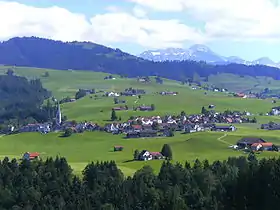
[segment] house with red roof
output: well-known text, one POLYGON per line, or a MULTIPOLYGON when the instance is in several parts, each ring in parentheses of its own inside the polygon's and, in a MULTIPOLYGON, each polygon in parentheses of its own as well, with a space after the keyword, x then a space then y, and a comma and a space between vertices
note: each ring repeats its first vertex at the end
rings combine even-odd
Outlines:
POLYGON ((156 159, 165 159, 165 157, 159 152, 150 152, 147 150, 142 150, 142 153, 141 151, 138 157, 138 160, 142 160, 144 161, 156 159))
POLYGON ((255 143, 251 145, 251 149, 254 151, 278 151, 278 149, 273 143, 269 142, 265 142, 263 143, 255 143))
POLYGON ((34 153, 27 152, 25 153, 24 154, 22 159, 25 160, 31 160, 38 159, 40 155, 38 152, 32 152, 34 153))

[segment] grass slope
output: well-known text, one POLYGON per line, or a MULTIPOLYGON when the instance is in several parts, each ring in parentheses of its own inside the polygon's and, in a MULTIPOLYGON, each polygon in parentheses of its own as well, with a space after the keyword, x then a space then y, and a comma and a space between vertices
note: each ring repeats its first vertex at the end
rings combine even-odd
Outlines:
MULTIPOLYGON (((270 141, 280 144, 279 131, 266 131, 258 130, 259 125, 244 125, 236 132, 225 135, 222 133, 199 133, 187 135, 176 134, 175 138, 135 139, 123 139, 121 136, 98 132, 78 134, 74 135, 69 138, 60 138, 58 133, 54 133, 43 135, 36 133, 29 133, 0 137, 0 156, 16 157, 20 157, 26 151, 34 152, 36 151, 41 153, 43 157, 60 155, 65 156, 76 172, 80 173, 84 166, 91 161, 114 160, 126 175, 130 175, 136 170, 147 164, 151 165, 156 171, 158 171, 162 161, 137 162, 131 161, 135 149, 147 149, 151 151, 160 151, 163 145, 167 143, 171 145, 174 156, 174 161, 178 161, 183 162, 187 160, 192 161, 197 158, 210 160, 225 159, 229 156, 245 155, 239 152, 228 149, 228 145, 234 143, 243 136, 259 136, 270 141), (113 145, 123 145, 125 148, 123 152, 112 152, 113 145)), ((126 120, 129 116, 148 115, 178 114, 183 110, 187 113, 199 113, 202 106, 215 105, 217 111, 223 111, 227 109, 233 110, 248 111, 254 113, 266 112, 270 110, 272 106, 276 106, 280 103, 272 104, 270 100, 244 99, 229 97, 225 94, 209 92, 205 95, 204 91, 197 90, 193 90, 188 86, 184 86, 175 81, 165 80, 163 85, 153 83, 149 84, 143 84, 139 83, 134 79, 129 79, 103 80, 106 74, 80 71, 63 71, 28 68, 22 68, 16 67, 15 71, 17 75, 21 75, 30 78, 41 78, 44 86, 52 91, 57 98, 61 98, 67 96, 74 96, 75 92, 80 88, 94 88, 98 90, 115 91, 119 91, 131 87, 144 89, 149 93, 137 101, 137 97, 122 97, 126 100, 129 107, 145 104, 146 105, 155 104, 156 110, 153 112, 125 111, 117 112, 118 116, 122 117, 122 120, 126 120), (174 96, 161 96, 154 93, 160 91, 178 91, 180 95, 174 96), (46 78, 42 77, 45 72, 49 72, 50 76, 46 78)), ((81 121, 88 120, 104 124, 110 117, 112 107, 114 107, 113 98, 105 98, 98 95, 97 98, 88 96, 75 102, 62 105, 62 112, 67 115, 69 119, 81 121)), ((258 117, 259 123, 271 121, 280 122, 279 117, 272 117, 265 116, 258 117)), ((0 73, 4 74, 8 67, 0 67, 0 73)), ((261 156, 277 155, 277 153, 262 153, 261 156)))
MULTIPOLYGON (((36 151, 41 153, 43 158, 50 156, 54 157, 58 155, 66 157, 72 167, 77 173, 81 173, 87 163, 94 161, 115 160, 120 168, 126 175, 130 175, 138 169, 147 164, 150 165, 158 172, 161 165, 162 161, 158 160, 144 162, 138 161, 131 161, 135 149, 141 150, 146 148, 150 151, 160 151, 164 143, 170 144, 173 152, 174 162, 178 161, 183 163, 187 160, 192 162, 198 157, 200 160, 207 159, 211 161, 227 159, 230 156, 235 156, 246 155, 238 151, 234 151, 228 148, 229 144, 234 144, 238 140, 244 136, 260 136, 268 141, 280 144, 279 131, 267 132, 269 131, 256 130, 253 135, 251 129, 246 127, 234 133, 227 133, 229 134, 211 132, 207 133, 198 133, 186 135, 178 134, 173 138, 137 139, 125 139, 121 136, 98 132, 78 134, 72 136, 68 138, 61 138, 58 133, 54 133, 43 135, 36 133, 28 133, 17 135, 5 136, 0 139, 0 151, 1 157, 19 158, 25 151, 36 151), (113 152, 113 146, 120 145, 124 146, 124 151, 120 152, 113 152)), ((262 157, 276 156, 280 153, 267 152, 260 155, 262 157)))

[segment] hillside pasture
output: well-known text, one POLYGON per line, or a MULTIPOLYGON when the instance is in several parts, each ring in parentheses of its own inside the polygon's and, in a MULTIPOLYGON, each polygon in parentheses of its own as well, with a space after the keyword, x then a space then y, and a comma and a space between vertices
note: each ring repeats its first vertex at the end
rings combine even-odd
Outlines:
MULTIPOLYGON (((198 90, 192 90, 186 87, 174 87, 172 90, 180 92, 178 96, 162 96, 154 92, 142 96, 140 100, 139 98, 130 96, 126 97, 120 97, 125 100, 129 110, 117 111, 117 116, 122 118, 122 120, 126 120, 131 116, 154 116, 158 115, 163 116, 167 114, 174 115, 178 115, 181 111, 185 111, 188 114, 197 114, 201 113, 201 109, 204 105, 206 109, 211 104, 216 105, 215 110, 218 112, 222 112, 226 110, 247 111, 254 114, 265 113, 270 111, 273 106, 279 105, 279 101, 277 104, 272 104, 271 100, 249 99, 244 99, 226 96, 225 94, 215 94, 211 92, 205 96, 204 91, 198 90), (132 108, 143 105, 150 105, 155 104, 155 111, 133 111, 132 108)), ((114 102, 113 97, 106 97, 98 96, 97 98, 89 96, 87 96, 72 103, 63 104, 62 107, 63 113, 68 116, 68 118, 80 121, 85 120, 102 123, 110 119, 112 108, 120 106, 123 104, 115 105, 114 102)))
MULTIPOLYGON (((15 67, 14 70, 16 74, 30 78, 40 78, 44 86, 53 92, 54 96, 59 99, 68 96, 73 97, 79 88, 90 89, 94 88, 98 91, 113 91, 120 92, 129 87, 146 90, 147 94, 138 99, 138 97, 121 97, 126 103, 130 110, 126 111, 117 111, 117 116, 122 118, 123 122, 131 116, 179 115, 182 110, 189 114, 200 113, 203 105, 208 109, 208 105, 213 104, 217 112, 228 110, 247 111, 257 115, 258 124, 237 125, 238 131, 231 133, 209 132, 184 135, 176 132, 175 137, 169 138, 124 139, 122 135, 115 135, 99 132, 76 134, 68 138, 61 138, 59 133, 52 133, 45 135, 37 133, 25 133, 0 137, 0 157, 20 158, 24 152, 39 152, 43 158, 59 156, 65 156, 78 175, 87 163, 95 161, 115 160, 120 168, 126 175, 130 175, 144 165, 151 165, 157 173, 163 161, 157 160, 144 162, 132 161, 134 149, 142 150, 159 151, 165 143, 170 144, 173 151, 174 161, 185 162, 186 160, 193 162, 197 157, 201 160, 206 159, 212 161, 226 159, 230 156, 247 155, 239 151, 233 151, 227 147, 231 144, 235 144, 237 140, 245 136, 257 136, 280 145, 280 131, 266 131, 258 129, 261 123, 268 123, 269 121, 280 122, 280 118, 276 116, 258 116, 259 113, 266 113, 274 106, 280 106, 279 100, 273 105, 270 99, 265 100, 253 99, 246 99, 231 97, 224 93, 217 93, 208 91, 194 90, 188 85, 182 85, 178 82, 165 79, 163 85, 158 84, 152 79, 152 83, 144 84, 140 83, 135 79, 121 78, 117 75, 115 80, 103 80, 108 74, 85 71, 60 71, 56 70, 15 67), (132 111, 132 107, 155 104, 155 111, 148 112, 132 111), (179 92, 178 96, 162 96, 156 93, 162 91, 174 91, 179 92), (124 152, 112 152, 115 145, 124 145, 124 152), (48 77, 42 77, 46 72, 50 73, 48 77)), ((125 104, 114 105, 113 97, 103 97, 103 92, 89 95, 74 102, 66 103, 61 106, 62 112, 69 120, 90 121, 102 124, 109 122, 112 108, 125 104)), ((279 156, 276 152, 261 153, 260 157, 279 156)), ((8 67, 0 67, 0 73, 4 74, 8 67)))
MULTIPOLYGON (((269 131, 257 130, 253 135, 251 129, 244 128, 232 133, 212 132, 206 132, 190 134, 184 134, 176 133, 175 137, 171 138, 156 138, 134 139, 126 139, 121 135, 115 135, 99 132, 88 132, 80 134, 75 134, 68 138, 61 138, 58 133, 52 133, 45 135, 37 133, 27 133, 2 137, 0 141, 0 157, 19 158, 25 151, 34 152, 40 152, 42 158, 61 156, 66 157, 72 167, 78 175, 82 171, 86 164, 92 161, 116 160, 118 166, 126 175, 130 175, 137 170, 147 164, 153 167, 157 173, 162 163, 162 160, 145 161, 132 161, 134 152, 137 148, 139 151, 146 149, 150 151, 161 151, 162 146, 166 143, 171 146, 173 153, 173 162, 183 162, 188 161, 192 163, 196 158, 202 160, 207 159, 211 161, 227 159, 230 156, 234 156, 247 155, 242 152, 232 150, 227 146, 234 144, 240 139, 245 136, 256 136, 261 137, 270 142, 280 145, 280 131, 269 131), (120 152, 114 152, 112 148, 116 145, 124 146, 124 150, 120 152)), ((278 152, 266 152, 259 155, 261 157, 279 156, 278 152)))

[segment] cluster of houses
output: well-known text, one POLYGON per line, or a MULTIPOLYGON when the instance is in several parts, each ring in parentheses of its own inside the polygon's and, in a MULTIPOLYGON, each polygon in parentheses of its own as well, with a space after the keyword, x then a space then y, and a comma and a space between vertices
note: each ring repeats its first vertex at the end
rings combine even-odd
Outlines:
POLYGON ((236 127, 232 124, 239 123, 244 123, 253 122, 248 118, 239 114, 226 114, 216 113, 214 114, 205 115, 199 114, 201 115, 179 116, 166 116, 138 117, 133 118, 124 123, 110 123, 105 126, 105 131, 109 132, 114 134, 125 133, 127 138, 155 137, 160 136, 173 136, 173 133, 169 131, 179 131, 183 133, 189 133, 207 131, 231 132, 236 131, 236 127), (226 125, 219 125, 224 124, 226 125))
MULTIPOLYGON (((74 132, 93 131, 103 131, 115 134, 125 133, 127 138, 155 137, 160 136, 174 136, 173 131, 179 131, 183 133, 189 133, 205 131, 209 130, 213 131, 228 132, 236 131, 236 127, 232 124, 241 123, 253 123, 253 121, 241 113, 236 112, 220 113, 210 111, 206 114, 186 115, 173 116, 167 115, 162 117, 160 116, 147 116, 131 117, 127 122, 116 122, 108 123, 103 126, 99 126, 98 124, 89 122, 81 122, 69 121, 61 122, 60 118, 58 124, 54 126, 50 124, 29 124, 19 129, 19 132, 36 132, 47 133, 53 131, 62 131, 70 127, 74 132)), ((148 111, 153 109, 155 107, 149 106, 141 106, 137 108, 142 111, 148 111)), ((123 107, 123 109, 127 109, 127 107, 123 107)))
POLYGON ((119 92, 109 91, 111 92, 106 92, 104 96, 108 97, 112 97, 127 96, 137 96, 146 94, 146 91, 142 89, 135 89, 130 87, 130 88, 125 89, 124 91, 119 92))

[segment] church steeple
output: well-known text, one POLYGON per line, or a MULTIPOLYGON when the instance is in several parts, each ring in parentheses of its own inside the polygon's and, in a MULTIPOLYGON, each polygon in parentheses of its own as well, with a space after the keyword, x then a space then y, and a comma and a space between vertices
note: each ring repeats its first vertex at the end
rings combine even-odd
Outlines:
POLYGON ((57 125, 61 125, 62 120, 62 116, 59 103, 58 102, 58 107, 56 117, 56 121, 57 125))

